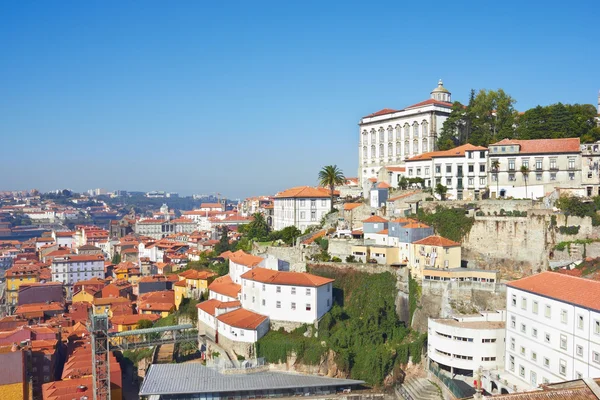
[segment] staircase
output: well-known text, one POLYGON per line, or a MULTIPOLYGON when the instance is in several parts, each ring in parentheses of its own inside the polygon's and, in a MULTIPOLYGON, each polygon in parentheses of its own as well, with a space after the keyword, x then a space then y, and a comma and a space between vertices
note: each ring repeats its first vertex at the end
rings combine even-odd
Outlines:
POLYGON ((409 378, 396 390, 399 398, 407 400, 441 400, 442 398, 438 388, 428 380, 424 378, 409 378))

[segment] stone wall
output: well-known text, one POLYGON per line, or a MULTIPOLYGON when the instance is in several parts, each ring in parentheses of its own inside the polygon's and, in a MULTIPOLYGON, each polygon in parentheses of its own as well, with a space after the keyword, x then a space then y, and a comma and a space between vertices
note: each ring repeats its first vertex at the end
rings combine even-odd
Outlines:
POLYGON ((493 214, 495 212, 500 213, 501 208, 507 211, 527 211, 532 209, 539 210, 546 208, 542 202, 527 200, 501 200, 489 199, 487 200, 480 200, 476 202, 472 201, 456 200, 420 202, 420 207, 424 210, 431 212, 435 211, 436 205, 441 205, 447 208, 460 207, 464 207, 468 205, 475 205, 481 212, 493 214))
POLYGON ((254 243, 252 251, 252 254, 263 257, 270 255, 282 260, 287 261, 290 265, 290 271, 303 272, 306 270, 306 259, 311 256, 320 253, 321 249, 318 245, 302 245, 293 247, 264 245, 254 243))
POLYGON ((549 259, 555 257, 556 253, 554 246, 563 241, 574 241, 580 239, 597 239, 599 231, 592 226, 590 217, 568 217, 562 214, 554 213, 550 210, 535 209, 527 211, 528 217, 487 216, 476 216, 474 223, 469 233, 463 240, 463 259, 467 261, 469 267, 500 270, 502 279, 516 278, 542 270, 547 269, 549 259), (575 235, 560 234, 557 227, 564 226, 576 226, 580 226, 579 233, 575 235), (556 227, 550 225, 555 217, 556 227))
POLYGON ((287 332, 291 332, 296 329, 300 327, 305 324, 298 322, 284 321, 276 320, 272 320, 271 318, 270 323, 270 330, 275 331, 280 330, 278 329, 282 328, 287 332))
POLYGON ((362 245, 364 241, 357 239, 329 239, 328 252, 332 257, 338 257, 342 260, 345 260, 348 256, 352 254, 351 250, 353 246, 358 245, 362 245))

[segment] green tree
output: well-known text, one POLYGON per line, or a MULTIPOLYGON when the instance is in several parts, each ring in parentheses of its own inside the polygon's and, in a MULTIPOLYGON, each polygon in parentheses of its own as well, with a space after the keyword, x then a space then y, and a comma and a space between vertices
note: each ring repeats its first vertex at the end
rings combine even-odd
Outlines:
POLYGON ((345 178, 343 172, 335 165, 329 165, 322 168, 318 175, 319 183, 322 187, 327 187, 330 189, 331 205, 331 211, 334 211, 334 196, 335 186, 345 184, 345 178))
POLYGON ((525 183, 526 198, 528 198, 527 188, 527 184, 529 176, 530 171, 527 165, 522 165, 520 169, 520 171, 523 177, 524 185, 525 183))
POLYGON ((214 250, 217 255, 218 255, 231 249, 228 236, 229 230, 227 226, 223 225, 219 230, 220 237, 219 239, 219 243, 216 244, 214 250))
POLYGON ((491 163, 491 167, 496 178, 497 187, 496 198, 500 197, 499 196, 499 173, 500 163, 498 159, 494 159, 491 163))
POLYGON ((270 229, 268 224, 262 213, 258 212, 252 215, 253 219, 244 229, 245 233, 249 239, 255 239, 260 241, 264 240, 268 236, 270 229))
POLYGON ((557 138, 580 137, 582 142, 593 142, 600 139, 600 129, 595 122, 596 113, 596 109, 593 105, 587 104, 567 104, 557 103, 547 106, 538 106, 528 110, 518 117, 516 133, 519 139, 534 139, 557 138))
POLYGON ((447 190, 448 190, 446 186, 442 185, 441 183, 437 183, 436 187, 435 185, 434 193, 438 195, 442 201, 446 199, 447 190))
POLYGON ((406 190, 408 187, 408 179, 404 176, 402 175, 399 180, 398 183, 398 187, 403 190, 406 190))
POLYGON ((116 265, 120 263, 121 261, 121 255, 119 253, 115 253, 111 261, 112 264, 116 265))
POLYGON ((296 238, 297 238, 301 235, 301 231, 297 228, 294 226, 288 226, 281 230, 281 240, 283 240, 286 244, 290 245, 294 245, 296 238))

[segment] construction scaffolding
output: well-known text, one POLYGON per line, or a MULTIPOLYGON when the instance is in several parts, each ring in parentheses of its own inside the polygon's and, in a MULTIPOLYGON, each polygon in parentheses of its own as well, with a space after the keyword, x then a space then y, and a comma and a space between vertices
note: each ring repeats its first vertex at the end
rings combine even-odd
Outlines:
POLYGON ((92 362, 94 363, 92 371, 93 373, 93 400, 110 400, 110 365, 109 358, 110 356, 108 338, 108 314, 95 314, 90 310, 89 326, 88 329, 91 335, 92 341, 92 362))

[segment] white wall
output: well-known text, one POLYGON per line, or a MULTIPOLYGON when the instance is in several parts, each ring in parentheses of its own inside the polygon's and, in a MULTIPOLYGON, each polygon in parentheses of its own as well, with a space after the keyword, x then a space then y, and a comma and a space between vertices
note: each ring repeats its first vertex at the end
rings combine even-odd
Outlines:
POLYGON ((52 274, 52 281, 63 283, 67 290, 67 296, 70 298, 72 294, 72 285, 79 281, 92 279, 93 277, 104 279, 104 260, 84 261, 70 261, 62 262, 58 259, 55 258, 51 266, 52 274))
POLYGON ((258 326, 256 330, 252 330, 244 329, 233 327, 222 322, 218 320, 218 332, 220 336, 223 336, 233 341, 249 343, 254 343, 268 332, 269 328, 269 319, 267 318, 258 326))
POLYGON ((209 290, 209 299, 215 299, 224 302, 235 301, 239 300, 237 298, 233 298, 219 293, 217 293, 211 290, 209 290))
POLYGON ((323 217, 330 211, 331 205, 331 198, 274 198, 274 230, 280 230, 288 226, 295 226, 302 231, 306 230, 309 226, 318 225, 323 217))
POLYGON ((249 267, 239 264, 236 263, 231 260, 229 260, 229 275, 234 283, 239 284, 241 284, 241 280, 240 276, 249 271, 250 269, 249 267))

